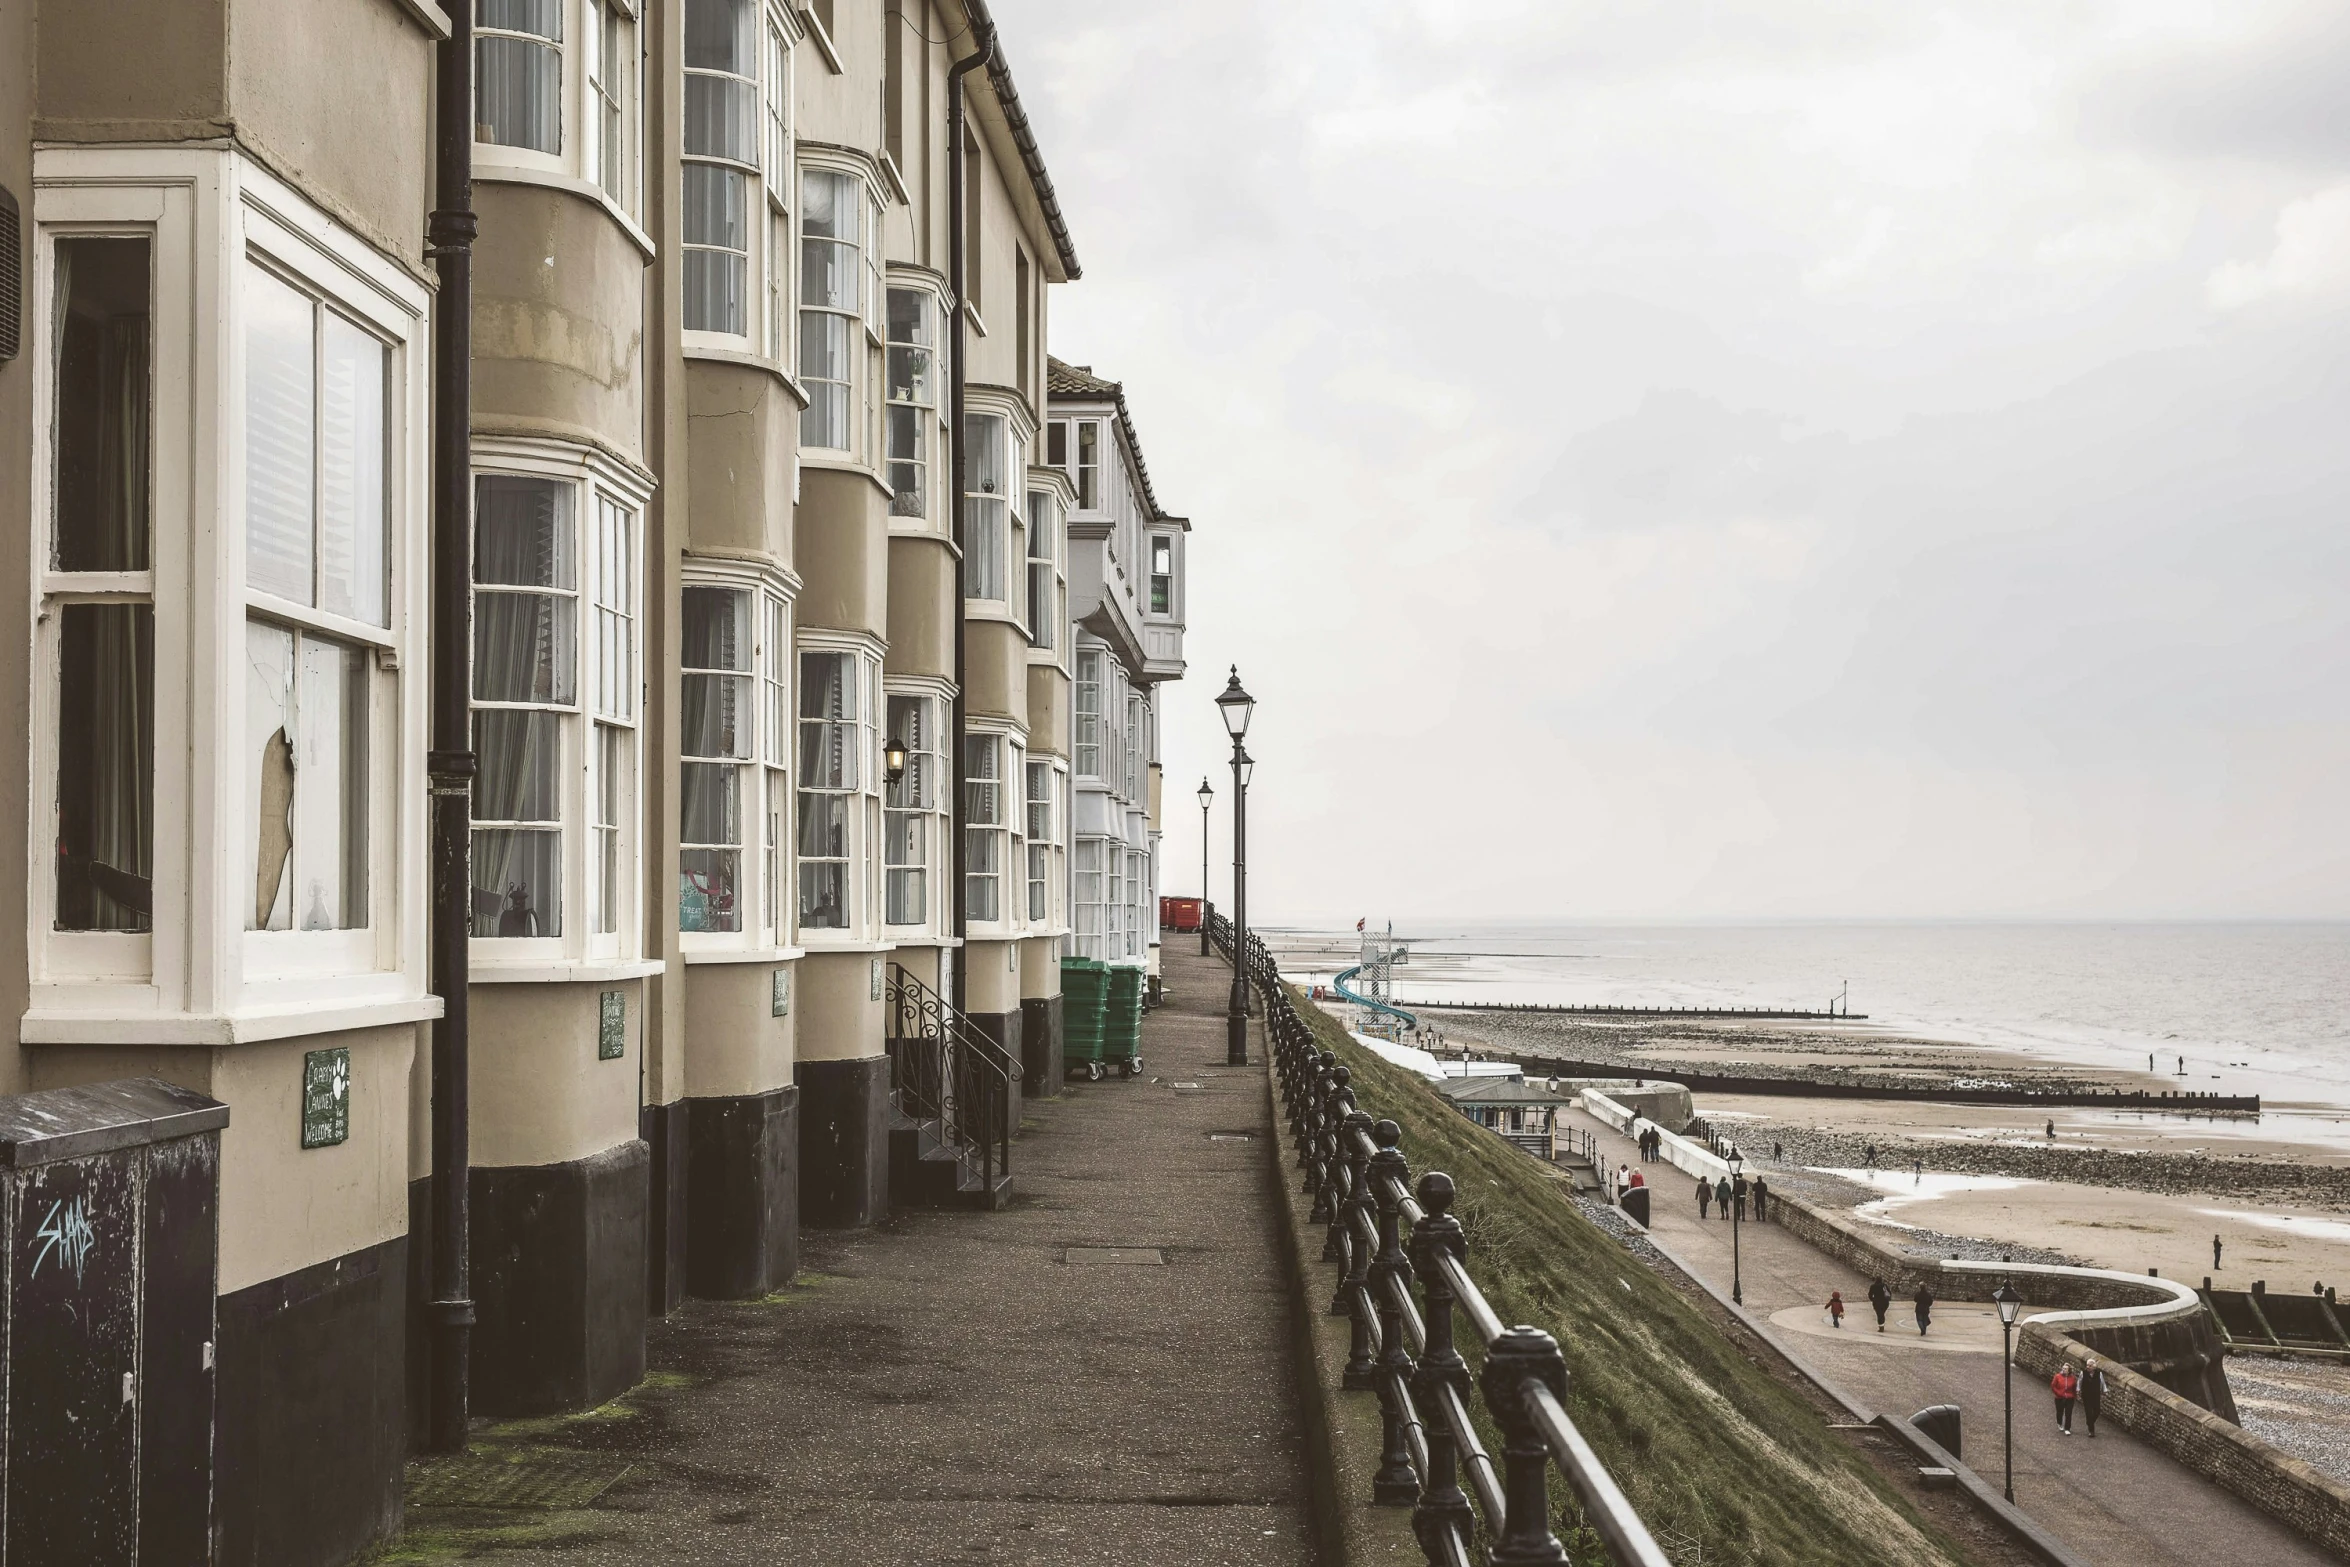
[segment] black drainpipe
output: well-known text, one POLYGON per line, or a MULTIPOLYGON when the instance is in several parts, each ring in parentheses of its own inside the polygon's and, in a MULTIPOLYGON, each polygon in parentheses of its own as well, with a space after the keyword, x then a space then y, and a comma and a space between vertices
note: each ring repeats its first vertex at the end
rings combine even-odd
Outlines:
POLYGON ((429 742, 431 895, 430 984, 445 1010, 433 1029, 431 1069, 432 1185, 428 1450, 453 1453, 466 1447, 469 1412, 469 1341, 475 1306, 469 1295, 468 947, 470 918, 470 790, 477 766, 470 742, 470 251, 478 226, 472 206, 472 5, 450 4, 451 36, 441 44, 437 76, 437 205, 430 218, 427 244, 440 281, 434 319, 430 738, 429 742))
MULTIPOLYGON (((976 52, 951 67, 947 87, 949 206, 949 279, 954 328, 950 338, 950 402, 953 452, 950 502, 953 537, 960 557, 965 548, 963 497, 967 487, 966 366, 967 331, 964 314, 966 263, 965 161, 967 132, 963 80, 968 73, 992 62, 997 37, 992 22, 975 18, 976 52)), ((966 795, 967 780, 965 746, 966 618, 960 559, 954 591, 954 682, 951 775, 951 886, 952 932, 955 942, 950 1000, 957 1013, 967 1012, 966 795)))

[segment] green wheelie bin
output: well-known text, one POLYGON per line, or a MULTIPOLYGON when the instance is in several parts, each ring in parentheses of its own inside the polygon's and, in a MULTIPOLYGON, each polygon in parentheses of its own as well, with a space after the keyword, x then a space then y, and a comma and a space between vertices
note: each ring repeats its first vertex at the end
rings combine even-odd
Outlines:
POLYGON ((1118 964, 1108 967, 1107 1003, 1101 1045, 1103 1063, 1117 1065, 1122 1076, 1131 1077, 1141 1069, 1140 1044, 1144 972, 1139 965, 1118 964))
POLYGON ((1061 958, 1065 1076, 1082 1070, 1089 1080, 1099 1080, 1103 1074, 1103 1037, 1109 978, 1107 966, 1098 960, 1075 956, 1061 958))

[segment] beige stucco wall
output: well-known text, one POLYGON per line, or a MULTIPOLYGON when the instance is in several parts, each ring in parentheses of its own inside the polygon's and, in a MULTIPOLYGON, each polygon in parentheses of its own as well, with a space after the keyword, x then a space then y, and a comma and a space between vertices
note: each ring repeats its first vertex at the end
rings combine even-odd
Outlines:
POLYGON ((803 587, 798 602, 798 624, 802 627, 887 634, 889 553, 886 520, 887 495, 869 475, 849 470, 809 466, 801 474, 801 500, 796 512, 794 542, 803 587))
POLYGON ((227 128, 229 27, 226 0, 76 0, 67 8, 51 2, 37 39, 41 134, 45 140, 181 139, 224 134, 227 128))
POLYGON ((937 535, 894 535, 889 539, 888 630, 887 674, 894 676, 929 676, 952 681, 954 672, 952 634, 958 564, 948 541, 937 535))
POLYGON ((966 717, 1002 718, 1024 729, 1027 722, 1027 637, 1017 626, 1002 620, 973 620, 969 621, 965 635, 967 682, 965 700, 966 717))
POLYGON ((401 1025, 218 1048, 49 1046, 29 1050, 27 1089, 36 1090, 141 1076, 158 1076, 227 1104, 231 1118, 222 1135, 219 1289, 225 1293, 389 1240, 406 1232, 411 1072, 423 1030, 417 1025, 401 1025), (344 1143, 310 1150, 300 1146, 304 1053, 338 1046, 349 1050, 349 1136, 344 1143))
POLYGON ((644 461, 644 256, 601 205, 570 193, 538 186, 484 180, 474 187, 482 234, 474 252, 473 415, 476 429, 488 432, 556 435, 596 442, 641 465, 644 461))
POLYGON ((965 989, 966 1011, 979 1016, 1017 1011, 1022 994, 1022 941, 1007 941, 973 941, 964 948, 968 961, 965 989))
POLYGON ((1058 667, 1031 663, 1027 671, 1027 724, 1028 746, 1031 757, 1048 754, 1069 760, 1072 729, 1072 682, 1058 667))
POLYGON ((694 359, 685 363, 689 550, 762 554, 788 566, 793 560, 792 493, 799 405, 780 379, 758 368, 694 359))
POLYGON ((799 992, 794 998, 796 1052, 800 1060, 866 1059, 883 1054, 884 1001, 872 998, 871 965, 877 960, 887 963, 885 954, 861 952, 809 953, 799 963, 799 992))
POLYGON ((1058 938, 1032 938, 1021 942, 1021 998, 1028 1000, 1048 999, 1061 993, 1060 973, 1057 950, 1058 938))
POLYGON ((685 977, 686 1094, 697 1098, 730 1097, 765 1093, 792 1083, 796 1015, 800 1007, 797 973, 790 977, 789 1012, 779 1017, 772 1014, 772 975, 779 970, 793 971, 794 964, 729 963, 689 965, 685 977))
POLYGON ((645 993, 642 980, 616 982, 476 984, 470 990, 469 1074, 472 1164, 477 1167, 537 1166, 579 1160, 637 1136, 645 993), (627 1044, 622 1058, 604 1061, 597 1056, 600 993, 615 988, 627 998, 627 1044))

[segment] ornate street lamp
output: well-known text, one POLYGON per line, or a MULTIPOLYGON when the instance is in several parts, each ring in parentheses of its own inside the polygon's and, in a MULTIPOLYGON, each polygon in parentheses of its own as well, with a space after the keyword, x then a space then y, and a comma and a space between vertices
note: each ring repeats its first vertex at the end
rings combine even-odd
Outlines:
POLYGON ((1246 789, 1254 765, 1242 745, 1256 704, 1238 680, 1236 666, 1232 666, 1227 688, 1214 699, 1233 743, 1232 767, 1234 776, 1233 977, 1227 1012, 1227 1065, 1247 1064, 1248 964, 1245 876, 1245 835, 1246 789))
POLYGON ((1202 837, 1202 867, 1200 921, 1201 954, 1204 958, 1210 954, 1208 880, 1209 874, 1209 814, 1214 792, 1210 783, 1203 777, 1198 796, 1203 818, 1202 837))
MULTIPOLYGON (((1743 1212, 1743 1201, 1735 1201, 1733 1211, 1733 1285, 1732 1298, 1734 1304, 1743 1305, 1739 1245, 1739 1237, 1743 1212)), ((1725 1157, 1732 1179, 1734 1200, 1742 1178, 1742 1156, 1736 1145, 1731 1145, 1725 1157)))
POLYGON ((2003 1282, 1992 1295, 2002 1327, 2003 1345, 2003 1385, 2005 1411, 2005 1499, 2012 1504, 2015 1499, 2013 1484, 2013 1426, 2012 1331, 2024 1301, 2011 1282, 2003 1282))

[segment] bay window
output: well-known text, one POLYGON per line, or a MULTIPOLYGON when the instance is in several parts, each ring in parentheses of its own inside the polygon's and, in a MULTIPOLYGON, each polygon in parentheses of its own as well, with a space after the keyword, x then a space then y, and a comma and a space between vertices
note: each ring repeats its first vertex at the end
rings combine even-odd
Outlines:
POLYGON ((1150 541, 1149 591, 1149 609, 1152 614, 1167 615, 1173 614, 1173 538, 1167 535, 1153 535, 1150 541))
POLYGON ((375 775, 369 756, 377 651, 388 650, 386 431, 388 348, 381 339, 256 259, 244 268, 246 632, 245 788, 242 807, 253 893, 245 928, 256 930, 348 931, 369 925, 368 832, 375 775))
POLYGON ((866 305, 859 299, 865 269, 861 255, 866 202, 859 177, 840 171, 809 167, 801 175, 800 310, 799 378, 810 401, 801 414, 802 445, 846 452, 852 449, 855 366, 866 305))
POLYGON ((641 482, 621 481, 571 449, 534 442, 480 440, 477 455, 520 470, 476 474, 473 579, 473 741, 478 765, 472 793, 472 936, 483 941, 556 941, 574 955, 615 956, 632 943, 636 889, 634 834, 637 764, 641 482))
POLYGON ((1003 738, 993 734, 969 734, 964 740, 965 792, 963 834, 965 842, 965 917, 971 921, 994 923, 1003 917, 1000 889, 1006 857, 1006 810, 1003 786, 1003 738))
POLYGON ((906 769, 896 782, 887 784, 885 799, 885 923, 894 926, 918 926, 928 922, 928 874, 934 841, 943 840, 945 823, 941 815, 944 766, 938 720, 939 700, 932 696, 893 694, 888 697, 888 732, 891 740, 906 749, 906 769))
POLYGON ((862 654, 846 650, 804 649, 800 655, 798 798, 799 918, 803 930, 854 930, 864 916, 851 868, 868 839, 868 805, 874 790, 873 678, 870 663, 862 654))
POLYGON ((1108 842, 1100 837, 1081 836, 1075 840, 1072 852, 1073 871, 1074 929, 1077 955, 1101 960, 1113 955, 1106 948, 1107 913, 1105 861, 1108 842))
POLYGON ((750 336, 749 276, 753 187, 760 171, 761 129, 757 56, 762 41, 754 0, 687 0, 684 9, 684 91, 681 181, 683 328, 743 338, 750 336))
POLYGON ((936 298, 924 289, 892 288, 887 292, 888 480, 892 490, 891 516, 921 519, 928 517, 929 480, 937 418, 938 366, 938 308, 936 298))
POLYGON ((625 211, 634 211, 634 115, 637 69, 633 15, 619 0, 587 0, 587 19, 582 36, 588 133, 583 139, 585 175, 625 211))
POLYGON ((516 177, 562 185, 576 179, 582 192, 598 192, 624 215, 636 211, 641 63, 637 29, 639 0, 472 0, 475 18, 475 138, 481 178, 516 177))

